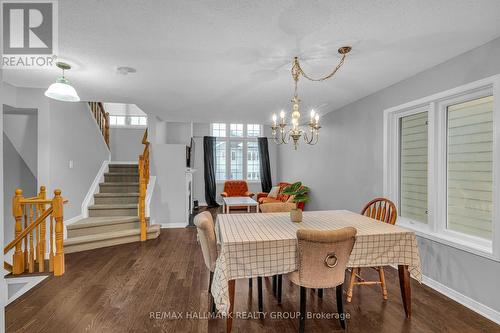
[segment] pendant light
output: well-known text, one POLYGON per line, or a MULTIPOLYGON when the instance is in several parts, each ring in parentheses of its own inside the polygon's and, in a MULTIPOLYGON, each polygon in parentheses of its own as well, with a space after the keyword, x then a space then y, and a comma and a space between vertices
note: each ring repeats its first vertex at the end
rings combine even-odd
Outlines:
POLYGON ((45 96, 59 101, 70 102, 79 102, 80 98, 77 93, 75 89, 70 85, 68 80, 64 77, 64 71, 72 68, 69 64, 61 62, 57 62, 56 66, 62 70, 62 76, 58 77, 55 83, 51 84, 45 92, 45 96))

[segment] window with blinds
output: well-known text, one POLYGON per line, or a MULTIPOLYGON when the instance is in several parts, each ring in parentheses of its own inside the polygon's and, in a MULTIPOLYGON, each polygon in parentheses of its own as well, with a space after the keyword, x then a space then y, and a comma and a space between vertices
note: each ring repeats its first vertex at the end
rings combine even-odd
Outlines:
POLYGON ((447 107, 447 146, 448 166, 447 187, 448 191, 447 216, 447 229, 487 239, 492 239, 492 207, 493 127, 493 96, 487 96, 447 107))
POLYGON ((401 216, 427 224, 427 176, 428 154, 428 112, 421 112, 400 118, 400 206, 399 208, 401 216))

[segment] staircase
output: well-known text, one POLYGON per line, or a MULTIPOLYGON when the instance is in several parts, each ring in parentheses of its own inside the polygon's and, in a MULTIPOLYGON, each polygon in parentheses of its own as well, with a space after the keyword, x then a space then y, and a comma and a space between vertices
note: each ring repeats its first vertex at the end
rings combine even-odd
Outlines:
MULTIPOLYGON (((67 226, 68 237, 63 244, 65 253, 76 252, 121 244, 140 241, 141 237, 139 210, 139 175, 138 164, 109 164, 109 172, 104 174, 104 182, 99 184, 99 193, 94 194, 94 204, 88 207, 88 217, 67 226)), ((159 225, 148 224, 146 235, 148 239, 158 238, 160 231, 159 225)))

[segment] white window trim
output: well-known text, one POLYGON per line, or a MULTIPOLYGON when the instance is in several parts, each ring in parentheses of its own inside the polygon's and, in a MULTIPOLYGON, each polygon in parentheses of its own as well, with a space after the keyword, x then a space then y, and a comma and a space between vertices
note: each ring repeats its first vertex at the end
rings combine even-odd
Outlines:
MULTIPOLYGON (((219 124, 224 123, 225 125, 225 137, 216 137, 217 140, 221 140, 226 142, 226 171, 225 180, 216 180, 216 184, 222 184, 229 180, 229 176, 231 163, 231 156, 230 151, 231 141, 236 142, 243 142, 243 165, 242 172, 244 176, 243 178, 247 183, 256 184, 260 184, 262 180, 247 180, 247 171, 248 167, 247 154, 247 142, 257 142, 258 136, 254 136, 250 137, 247 136, 247 123, 243 123, 243 136, 239 137, 233 136, 232 138, 230 135, 230 127, 231 123, 216 122, 210 124, 210 135, 213 135, 213 126, 215 123, 219 124)), ((263 130, 263 124, 256 124, 260 126, 260 132, 262 136, 263 130)))
POLYGON ((384 110, 383 151, 383 187, 384 195, 392 200, 399 208, 399 118, 419 112, 428 111, 428 208, 428 224, 398 216, 397 224, 415 231, 416 235, 462 250, 500 262, 500 102, 500 74, 484 79, 384 110), (447 205, 446 162, 447 158, 446 135, 446 115, 445 108, 450 104, 491 94, 494 96, 493 115, 493 185, 492 240, 487 240, 446 229, 447 217, 447 205))

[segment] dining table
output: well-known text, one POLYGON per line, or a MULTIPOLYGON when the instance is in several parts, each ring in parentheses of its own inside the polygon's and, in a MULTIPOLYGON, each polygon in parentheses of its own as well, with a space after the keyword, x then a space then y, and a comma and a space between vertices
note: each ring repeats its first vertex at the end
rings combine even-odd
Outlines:
POLYGON ((353 227, 357 229, 356 239, 348 263, 348 267, 364 267, 397 266, 404 313, 407 317, 411 317, 411 291, 410 276, 421 282, 422 277, 420 259, 415 232, 399 226, 386 223, 346 210, 330 210, 326 211, 304 211, 302 222, 298 223, 291 222, 289 213, 232 214, 221 214, 217 216, 215 229, 219 251, 212 282, 211 291, 216 307, 226 318, 227 332, 231 332, 234 306, 235 280, 244 278, 265 277, 284 274, 298 270, 296 231, 300 229, 334 230, 346 227, 353 227))

